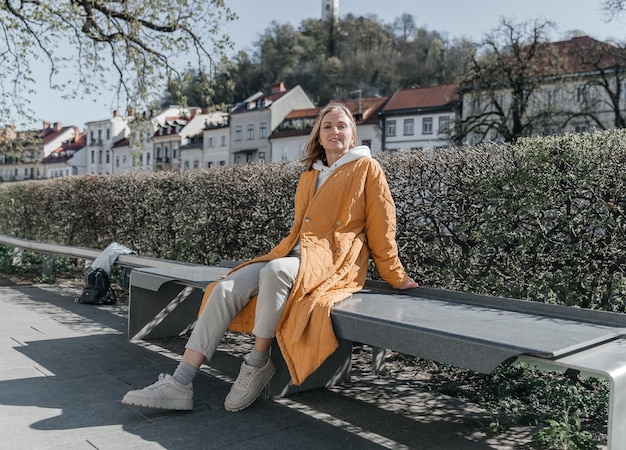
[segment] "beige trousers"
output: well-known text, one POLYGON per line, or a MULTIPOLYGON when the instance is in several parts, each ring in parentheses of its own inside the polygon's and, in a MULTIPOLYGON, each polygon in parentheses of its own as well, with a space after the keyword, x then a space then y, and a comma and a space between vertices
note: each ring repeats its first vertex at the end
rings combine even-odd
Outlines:
POLYGON ((263 338, 271 338, 275 337, 276 328, 296 277, 300 263, 299 255, 292 255, 267 262, 250 264, 239 269, 217 283, 208 299, 187 343, 186 347, 201 353, 208 359, 212 357, 218 345, 237 313, 247 305, 253 296, 258 294, 253 335, 263 338))

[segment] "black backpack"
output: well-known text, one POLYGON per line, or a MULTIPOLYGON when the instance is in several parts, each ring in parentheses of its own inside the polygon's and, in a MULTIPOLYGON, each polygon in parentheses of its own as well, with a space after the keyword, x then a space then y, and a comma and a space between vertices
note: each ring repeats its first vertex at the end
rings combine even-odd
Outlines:
POLYGON ((85 285, 80 297, 74 300, 78 303, 101 305, 108 305, 116 303, 117 300, 114 292, 110 285, 110 281, 108 273, 103 268, 97 268, 88 272, 85 277, 85 285))

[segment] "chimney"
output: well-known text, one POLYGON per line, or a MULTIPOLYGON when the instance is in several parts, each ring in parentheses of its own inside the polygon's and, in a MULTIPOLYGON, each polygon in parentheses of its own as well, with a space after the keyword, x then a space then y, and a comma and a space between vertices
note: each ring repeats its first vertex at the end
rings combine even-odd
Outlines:
POLYGON ((46 131, 50 126, 50 122, 48 121, 44 121, 43 124, 43 131, 46 131))
POLYGON ((286 90, 284 83, 284 82, 281 81, 281 82, 273 84, 271 88, 271 94, 276 94, 281 92, 285 92, 286 90))
POLYGON ((56 131, 60 131, 62 129, 62 125, 61 122, 54 122, 54 130, 56 131))
POLYGON ((119 116, 119 110, 115 109, 117 110, 114 110, 113 114, 113 118, 118 118, 119 116))

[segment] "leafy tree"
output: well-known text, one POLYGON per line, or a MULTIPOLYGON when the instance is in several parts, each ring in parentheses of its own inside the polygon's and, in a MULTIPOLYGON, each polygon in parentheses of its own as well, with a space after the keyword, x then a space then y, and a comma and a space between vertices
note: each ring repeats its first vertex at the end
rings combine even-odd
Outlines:
POLYGON ((407 42, 412 40, 416 33, 417 27, 414 16, 405 12, 404 14, 394 20, 393 25, 394 34, 399 37, 400 42, 407 42))
POLYGON ((197 106, 210 111, 218 110, 223 111, 227 111, 229 104, 232 104, 232 94, 234 90, 234 84, 229 78, 229 64, 225 64, 221 69, 219 74, 213 74, 191 68, 188 69, 182 76, 170 78, 161 99, 160 103, 163 108, 169 105, 182 105, 197 106))
POLYGON ((394 68, 389 62, 389 56, 394 53, 393 35, 391 26, 382 24, 375 16, 365 17, 357 17, 349 13, 339 24, 339 38, 337 42, 337 56, 341 62, 343 71, 341 81, 337 80, 335 85, 337 96, 346 97, 351 90, 361 89, 364 95, 369 96, 378 94, 391 84, 390 80, 393 76, 394 68))
MULTIPOLYGON (((266 92, 274 82, 284 81, 288 88, 301 85, 315 103, 324 104, 334 98, 346 98, 356 91, 360 91, 362 96, 391 95, 398 89, 415 85, 426 86, 456 82, 461 79, 464 57, 469 45, 466 41, 448 41, 444 35, 416 27, 414 17, 406 13, 394 21, 394 25, 384 24, 374 14, 363 17, 349 14, 337 23, 312 19, 304 19, 296 29, 290 24, 271 23, 255 43, 251 52, 240 51, 226 66, 219 67, 213 79, 215 92, 214 104, 239 102, 260 90, 266 92), (220 86, 228 82, 233 86, 232 95, 228 92, 220 94, 220 86)), ((199 89, 187 87, 183 97, 192 98, 188 91, 194 91, 199 89)), ((202 82, 192 76, 187 81, 192 84, 202 82)), ((166 98, 182 98, 180 92, 166 98)), ((170 88, 181 90, 175 82, 170 88)))
POLYGON ((230 104, 240 101, 249 97, 255 93, 264 89, 265 85, 265 77, 256 61, 253 60, 249 54, 244 51, 240 51, 233 62, 232 67, 228 73, 223 72, 218 76, 218 80, 230 80, 233 84, 234 89, 230 104))
POLYGON ((256 44, 258 51, 257 55, 261 73, 265 76, 265 84, 270 85, 277 82, 284 81, 289 85, 293 85, 299 71, 298 67, 301 60, 304 56, 304 48, 302 44, 302 36, 291 24, 279 24, 273 21, 260 38, 256 44))
POLYGON ((158 97, 158 93, 163 87, 163 81, 176 76, 181 60, 189 57, 200 73, 231 45, 228 37, 219 33, 221 25, 236 18, 222 0, 187 0, 183 2, 168 0, 64 0, 53 2, 44 2, 39 0, 4 1, 0 5, 0 123, 22 118, 31 119, 32 111, 28 108, 26 97, 33 93, 35 62, 42 62, 47 66, 50 88, 59 89, 68 96, 92 96, 104 90, 114 91, 120 100, 137 109, 158 97), (109 83, 111 72, 117 81, 109 83))

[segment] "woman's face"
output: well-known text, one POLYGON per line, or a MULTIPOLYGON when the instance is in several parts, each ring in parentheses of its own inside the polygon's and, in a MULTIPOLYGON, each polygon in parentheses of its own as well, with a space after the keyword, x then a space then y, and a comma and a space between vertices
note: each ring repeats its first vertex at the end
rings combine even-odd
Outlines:
POLYGON ((350 123, 350 118, 343 112, 339 110, 331 110, 322 118, 319 137, 320 143, 326 152, 327 156, 333 155, 337 157, 345 153, 354 146, 354 137, 350 123))

